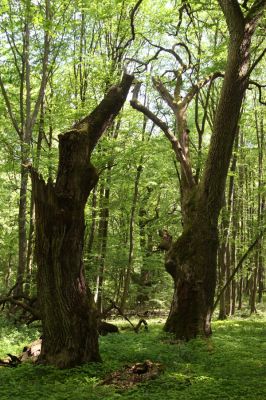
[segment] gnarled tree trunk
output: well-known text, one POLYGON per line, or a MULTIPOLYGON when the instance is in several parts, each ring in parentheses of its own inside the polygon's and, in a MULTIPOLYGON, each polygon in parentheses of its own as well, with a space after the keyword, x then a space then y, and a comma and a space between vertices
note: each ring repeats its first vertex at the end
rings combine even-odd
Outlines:
POLYGON ((216 263, 216 257, 218 245, 218 234, 217 225, 211 223, 208 217, 207 203, 196 191, 190 202, 191 208, 187 215, 189 215, 189 220, 187 217, 183 233, 176 242, 174 242, 166 256, 166 269, 171 275, 174 281, 175 288, 170 313, 165 325, 165 330, 174 333, 178 338, 188 340, 200 334, 208 335, 211 334, 211 325, 210 325, 212 309, 212 304, 214 296, 216 280, 216 270, 214 267, 216 263))
POLYGON ((98 180, 97 172, 90 161, 91 154, 102 134, 114 119, 125 102, 133 77, 125 74, 120 84, 111 88, 104 98, 91 114, 79 122, 70 130, 59 136, 59 163, 56 182, 45 182, 32 168, 31 172, 36 212, 36 259, 38 268, 37 279, 38 300, 40 309, 43 328, 43 341, 40 359, 48 363, 64 368, 91 361, 99 361, 98 336, 96 318, 96 311, 91 292, 86 286, 83 267, 83 241, 85 225, 84 220, 84 209, 88 197, 98 180))
POLYGON ((237 1, 218 0, 225 17, 230 33, 227 65, 219 103, 216 114, 212 138, 202 180, 199 185, 187 189, 183 200, 184 232, 172 246, 166 257, 166 269, 174 279, 175 289, 171 310, 165 326, 166 330, 175 334, 177 338, 188 340, 198 335, 208 336, 211 332, 211 327, 210 323, 216 282, 216 261, 218 245, 218 237, 217 232, 218 218, 222 203, 226 179, 239 117, 240 109, 249 78, 249 60, 251 40, 258 20, 266 4, 266 1, 254 1, 253 5, 246 16, 244 16, 237 1))

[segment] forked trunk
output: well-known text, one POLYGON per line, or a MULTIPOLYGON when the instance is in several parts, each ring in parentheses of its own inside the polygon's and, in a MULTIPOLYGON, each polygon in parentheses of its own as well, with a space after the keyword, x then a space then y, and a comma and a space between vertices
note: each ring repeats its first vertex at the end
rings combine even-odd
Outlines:
POLYGON ((59 163, 57 177, 54 185, 49 179, 47 183, 33 169, 31 170, 32 182, 36 211, 36 260, 38 268, 37 279, 38 302, 41 314, 43 330, 43 340, 40 360, 64 368, 72 367, 87 362, 100 360, 98 345, 98 335, 95 305, 90 290, 86 288, 83 266, 83 247, 85 223, 84 218, 84 210, 88 196, 96 184, 98 179, 97 172, 90 162, 91 154, 99 139, 123 106, 134 76, 125 75, 120 84, 111 88, 102 101, 91 114, 78 123, 70 130, 64 134, 59 136, 59 163))

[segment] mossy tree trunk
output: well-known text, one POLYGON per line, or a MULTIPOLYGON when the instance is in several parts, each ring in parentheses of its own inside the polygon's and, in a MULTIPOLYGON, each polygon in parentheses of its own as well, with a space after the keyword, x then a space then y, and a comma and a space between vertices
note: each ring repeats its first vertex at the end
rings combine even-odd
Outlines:
POLYGON ((59 136, 59 163, 56 182, 46 182, 32 168, 31 172, 36 213, 36 259, 38 268, 37 279, 38 300, 41 313, 43 332, 43 338, 41 358, 44 362, 63 368, 71 367, 87 362, 100 360, 95 307, 91 292, 86 286, 83 267, 83 245, 85 224, 84 219, 84 210, 88 196, 96 184, 98 179, 97 172, 90 161, 91 154, 101 136, 117 115, 124 103, 133 80, 133 76, 125 74, 120 84, 111 88, 99 105, 95 108, 93 112, 75 125, 71 130, 59 136))

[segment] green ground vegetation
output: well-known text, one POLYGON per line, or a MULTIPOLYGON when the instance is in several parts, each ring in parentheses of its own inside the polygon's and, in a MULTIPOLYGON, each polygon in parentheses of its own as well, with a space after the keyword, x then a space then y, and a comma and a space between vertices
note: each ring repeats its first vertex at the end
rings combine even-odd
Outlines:
MULTIPOLYGON (((149 331, 142 331, 138 334, 128 330, 123 330, 118 334, 111 334, 100 339, 101 352, 103 363, 85 365, 81 367, 68 370, 60 370, 46 366, 26 364, 13 368, 4 367, 0 368, 0 400, 33 400, 37 399, 54 400, 111 400, 115 399, 154 400, 166 399, 171 400, 266 400, 266 313, 261 314, 248 318, 235 318, 222 321, 215 321, 213 325, 213 336, 209 339, 197 339, 186 343, 174 341, 170 335, 163 332, 163 321, 155 320, 149 320, 149 331), (156 378, 125 389, 107 385, 101 385, 101 381, 112 372, 122 369, 125 365, 129 365, 147 360, 162 364, 163 372, 156 378)), ((1 319, 0 357, 4 357, 7 352, 16 354, 30 341, 38 337, 38 332, 35 328, 23 327, 17 328, 1 319)))

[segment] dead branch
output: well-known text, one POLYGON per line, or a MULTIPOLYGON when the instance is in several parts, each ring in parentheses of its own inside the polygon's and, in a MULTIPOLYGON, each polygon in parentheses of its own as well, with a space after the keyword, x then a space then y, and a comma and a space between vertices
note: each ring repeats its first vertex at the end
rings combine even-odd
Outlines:
POLYGON ((266 86, 266 84, 262 85, 255 81, 251 80, 249 82, 250 85, 253 85, 257 87, 259 91, 259 103, 263 105, 266 105, 266 101, 263 101, 262 98, 262 88, 265 88, 266 86))
POLYGON ((31 317, 27 323, 30 323, 36 320, 37 320, 41 319, 39 310, 35 307, 32 305, 37 301, 37 297, 31 298, 23 294, 17 295, 12 295, 12 291, 16 288, 17 284, 17 282, 8 292, 4 297, 0 298, 0 304, 2 307, 2 311, 8 302, 24 310, 24 312, 28 313, 32 316, 31 317))
POLYGON ((143 113, 148 118, 156 124, 164 133, 168 140, 169 140, 174 151, 177 159, 180 163, 186 178, 187 183, 188 187, 194 187, 195 183, 191 170, 191 168, 186 157, 186 155, 183 150, 182 146, 178 139, 170 130, 167 124, 159 118, 151 111, 146 107, 139 102, 138 100, 133 98, 130 102, 131 106, 135 109, 143 113))
POLYGON ((130 21, 131 33, 131 37, 126 43, 123 48, 125 50, 135 39, 135 29, 134 22, 136 14, 143 0, 138 0, 137 2, 131 11, 130 16, 130 21))
POLYGON ((255 68, 263 58, 266 53, 266 47, 253 63, 249 69, 249 72, 248 70, 247 76, 251 76, 250 75, 255 68))
POLYGON ((144 37, 145 40, 152 46, 160 50, 159 51, 159 52, 163 51, 168 53, 174 56, 174 57, 179 64, 185 69, 187 68, 187 66, 179 55, 175 52, 173 48, 171 49, 166 48, 160 45, 155 44, 150 41, 147 37, 144 37))
MULTIPOLYGON (((148 324, 146 320, 142 318, 141 318, 136 326, 132 323, 128 317, 124 314, 120 307, 116 305, 116 304, 112 299, 108 299, 109 302, 112 308, 111 309, 115 309, 119 312, 117 313, 122 316, 132 327, 135 332, 138 333, 141 326, 143 324, 145 328, 145 330, 148 330, 148 324)), ((110 311, 110 309, 108 310, 110 311)))

